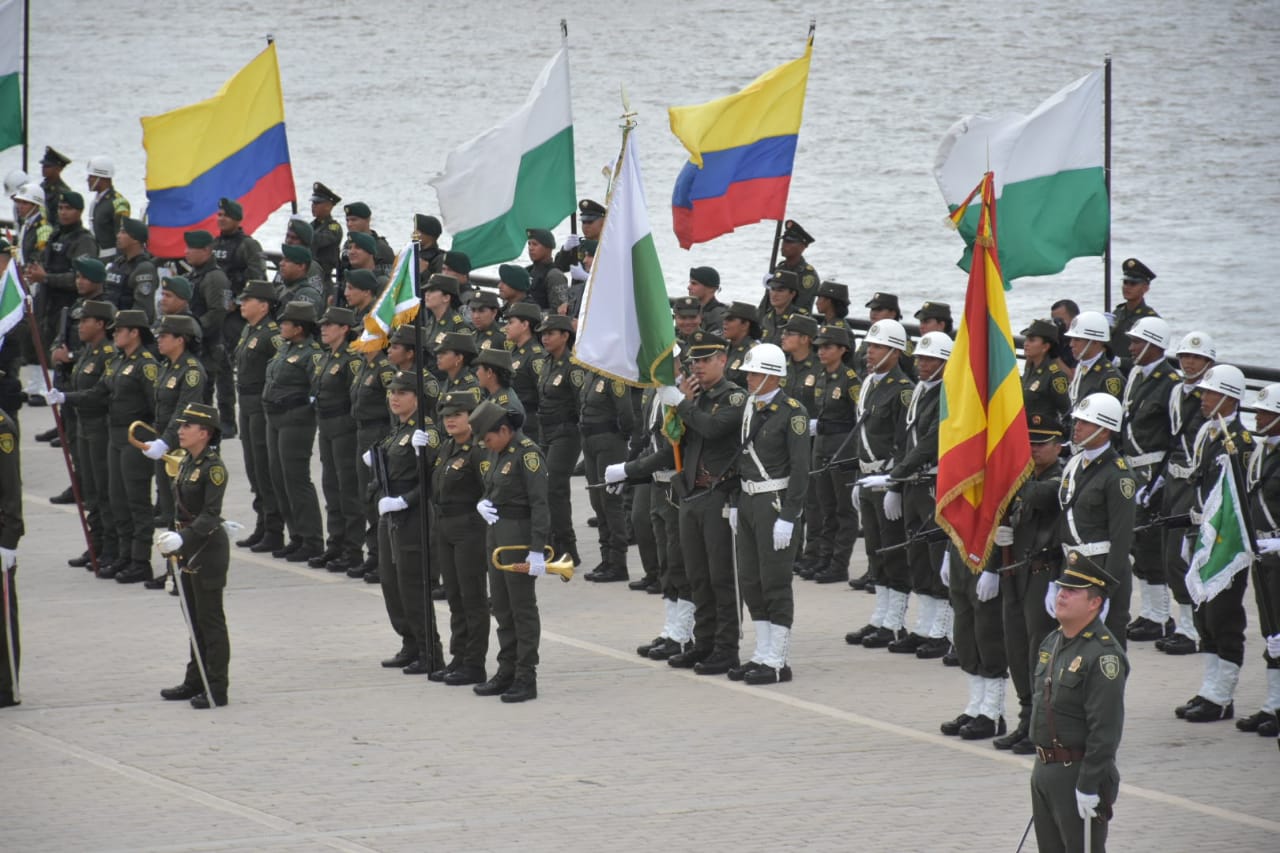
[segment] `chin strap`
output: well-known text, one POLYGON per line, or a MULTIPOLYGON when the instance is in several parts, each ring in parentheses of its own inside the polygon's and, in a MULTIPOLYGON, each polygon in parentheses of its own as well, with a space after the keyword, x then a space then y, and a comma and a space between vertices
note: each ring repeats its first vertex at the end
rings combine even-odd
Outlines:
POLYGON ((1094 431, 1087 436, 1084 440, 1079 442, 1073 441, 1071 443, 1072 454, 1078 454, 1085 449, 1089 442, 1099 435, 1105 428, 1101 426, 1097 426, 1094 431))

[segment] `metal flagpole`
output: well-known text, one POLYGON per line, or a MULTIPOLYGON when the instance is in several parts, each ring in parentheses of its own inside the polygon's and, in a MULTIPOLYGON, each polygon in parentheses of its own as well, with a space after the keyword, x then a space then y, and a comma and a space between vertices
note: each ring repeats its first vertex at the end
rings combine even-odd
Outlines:
MULTIPOLYGON (((418 479, 420 486, 419 506, 420 550, 421 569, 423 576, 423 597, 426 626, 425 649, 420 649, 420 654, 425 655, 428 665, 428 673, 436 671, 438 663, 435 659, 435 638, 437 634, 434 604, 431 597, 430 569, 432 548, 430 534, 431 473, 427 464, 426 448, 417 448, 418 479)), ((427 415, 425 381, 423 374, 425 363, 425 345, 424 338, 426 304, 424 290, 416 293, 419 304, 414 320, 415 342, 413 367, 417 397, 417 428, 425 431, 427 415)), ((416 244, 412 245, 409 262, 416 277, 418 265, 416 244)))
MULTIPOLYGON (((299 209, 296 194, 296 190, 295 188, 294 197, 291 201, 291 213, 295 215, 297 214, 299 209)), ((274 44, 275 40, 273 33, 269 33, 265 35, 268 46, 274 44)))
POLYGON ((1111 113, 1112 109, 1111 78, 1112 61, 1110 54, 1105 54, 1104 63, 1104 186, 1108 202, 1108 217, 1107 234, 1104 250, 1104 311, 1110 311, 1112 303, 1111 278, 1111 164, 1111 113))
POLYGON ((22 168, 24 172, 28 170, 28 162, 29 140, 28 132, 29 114, 29 83, 30 75, 29 71, 30 7, 30 0, 24 0, 23 21, 23 59, 22 82, 22 123, 21 134, 22 156, 22 168))

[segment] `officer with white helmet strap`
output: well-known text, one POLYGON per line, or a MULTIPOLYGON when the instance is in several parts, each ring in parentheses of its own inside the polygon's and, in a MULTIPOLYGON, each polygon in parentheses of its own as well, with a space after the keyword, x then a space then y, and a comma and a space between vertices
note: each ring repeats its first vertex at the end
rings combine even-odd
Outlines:
POLYGON ((859 423, 854 439, 857 443, 859 464, 864 477, 854 489, 861 519, 870 573, 876 589, 876 604, 868 625, 846 635, 846 643, 872 648, 883 648, 896 638, 904 623, 911 583, 905 549, 898 549, 882 555, 879 550, 906 541, 900 500, 886 499, 885 492, 898 443, 905 432, 906 412, 912 401, 914 384, 906 376, 899 363, 907 347, 907 336, 901 322, 883 318, 873 324, 865 337, 867 370, 859 394, 857 412, 859 423))
MULTIPOLYGON (((1073 425, 1071 439, 1073 455, 1065 467, 1059 493, 1059 501, 1063 511, 1060 523, 1060 532, 1064 555, 1071 550, 1103 566, 1117 584, 1104 621, 1123 646, 1132 588, 1130 557, 1135 521, 1135 496, 1138 484, 1126 462, 1112 447, 1113 436, 1120 431, 1123 413, 1120 401, 1108 393, 1096 392, 1081 399, 1072 410, 1073 425)), ((1052 598, 1046 598, 1046 607, 1052 608, 1052 598)))
POLYGON ((113 181, 115 170, 113 161, 105 156, 97 156, 90 159, 87 166, 87 186, 93 195, 89 203, 89 227, 99 248, 99 256, 106 264, 117 254, 116 239, 125 218, 129 217, 131 210, 129 201, 114 188, 113 181))
POLYGON ((1122 378, 1107 356, 1107 347, 1110 340, 1110 327, 1105 316, 1101 312, 1085 311, 1074 318, 1066 334, 1072 352, 1078 363, 1068 390, 1073 407, 1090 394, 1105 391, 1118 399, 1122 395, 1124 384, 1122 378))
POLYGON ((1253 435, 1256 446, 1245 476, 1248 505, 1255 531, 1259 564, 1254 579, 1262 635, 1266 643, 1264 658, 1267 680, 1266 697, 1259 711, 1236 721, 1236 729, 1274 738, 1280 731, 1277 714, 1280 710, 1280 382, 1262 387, 1250 408, 1255 412, 1256 425, 1253 435))
MULTIPOLYGON (((1197 606, 1194 614, 1195 626, 1200 635, 1199 650, 1204 657, 1205 669, 1201 688, 1191 700, 1175 709, 1175 715, 1190 722, 1206 722, 1232 718, 1234 695, 1244 657, 1244 633, 1246 618, 1243 602, 1249 574, 1247 567, 1232 574, 1224 570, 1208 582, 1202 582, 1198 571, 1187 573, 1188 592, 1197 606)), ((1206 419, 1196 436, 1191 482, 1195 491, 1195 505, 1191 512, 1192 534, 1197 533, 1206 506, 1223 473, 1228 441, 1232 444, 1241 470, 1248 471, 1254 447, 1252 436, 1241 424, 1238 411, 1245 392, 1245 380, 1241 370, 1233 365, 1216 364, 1206 372, 1200 382, 1202 411, 1206 419)), ((1193 566, 1198 555, 1202 561, 1206 555, 1195 553, 1200 536, 1188 537, 1188 556, 1193 566)))
MULTIPOLYGON (((1136 518, 1139 527, 1150 524, 1158 513, 1159 501, 1152 502, 1152 495, 1159 490, 1156 469, 1168 454, 1173 442, 1168 401, 1174 387, 1180 384, 1180 375, 1165 362, 1165 353, 1172 344, 1171 331, 1166 321, 1156 316, 1144 316, 1136 321, 1127 333, 1129 354, 1133 363, 1123 395, 1124 419, 1120 448, 1139 485, 1136 518)), ((1149 641, 1164 637, 1173 627, 1170 611, 1170 600, 1163 559, 1163 528, 1156 526, 1135 534, 1132 552, 1134 578, 1140 592, 1141 608, 1139 615, 1127 628, 1128 640, 1149 641)))
POLYGON ((14 203, 18 231, 15 243, 19 247, 18 262, 24 266, 40 261, 53 231, 52 225, 48 222, 44 212, 45 196, 39 184, 33 181, 22 186, 11 197, 14 203))
POLYGON ((749 394, 741 420, 741 446, 736 463, 741 489, 730 501, 729 524, 734 531, 739 587, 755 630, 756 648, 750 660, 727 671, 730 678, 752 684, 767 684, 791 680, 788 656, 793 617, 792 570, 798 543, 796 524, 803 511, 809 476, 810 437, 808 413, 801 404, 779 388, 787 373, 787 356, 774 344, 762 343, 748 352, 742 366, 749 394))

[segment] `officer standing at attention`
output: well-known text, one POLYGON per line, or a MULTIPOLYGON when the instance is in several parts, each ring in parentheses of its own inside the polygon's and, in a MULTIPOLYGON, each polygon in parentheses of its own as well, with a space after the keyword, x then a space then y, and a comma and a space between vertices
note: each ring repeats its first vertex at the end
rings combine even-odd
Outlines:
POLYGON ((741 370, 741 365, 747 352, 758 343, 762 333, 758 318, 759 314, 755 307, 743 302, 734 302, 726 310, 723 321, 723 336, 728 346, 725 376, 729 381, 741 387, 745 384, 746 376, 741 370))
POLYGON ((497 625, 498 642, 497 673, 487 681, 472 688, 480 696, 499 695, 504 703, 519 703, 537 698, 536 668, 539 661, 540 624, 535 587, 537 578, 547 573, 544 548, 550 535, 545 462, 535 443, 519 431, 518 419, 491 401, 484 401, 469 415, 473 436, 480 439, 490 454, 481 466, 484 479, 484 497, 475 507, 489 527, 484 550, 490 558, 489 579, 493 615, 497 625), (491 555, 500 545, 528 550, 522 561, 528 572, 501 571, 492 565, 491 555))
MULTIPOLYGON (((321 182, 314 182, 310 200, 313 219, 310 223, 313 233, 311 248, 314 257, 329 278, 333 279, 339 266, 343 239, 343 228, 333 217, 332 213, 334 205, 341 202, 341 198, 321 182)), ((339 294, 342 288, 342 282, 335 280, 339 294)))
POLYGON ((219 410, 223 419, 220 429, 225 437, 235 436, 235 405, 231 393, 234 385, 222 383, 219 372, 229 369, 229 361, 225 355, 223 329, 232 301, 232 285, 225 272, 219 267, 214 254, 214 238, 209 232, 202 230, 184 232, 186 248, 185 258, 191 269, 186 277, 191 285, 193 293, 190 303, 191 314, 199 321, 202 333, 202 361, 209 379, 209 395, 204 402, 212 402, 213 389, 217 389, 219 410))
POLYGON ((148 320, 154 320, 156 308, 156 289, 158 278, 154 260, 144 247, 150 234, 147 225, 136 219, 124 218, 116 235, 117 252, 108 267, 104 298, 115 305, 117 309, 139 308, 146 313, 148 320))
POLYGON ((1148 317, 1155 318, 1160 315, 1145 302, 1145 296, 1157 275, 1137 258, 1127 258, 1122 265, 1122 293, 1124 302, 1115 308, 1113 313, 1114 319, 1111 329, 1111 347, 1114 354, 1120 357, 1119 371, 1122 376, 1127 375, 1134 362, 1125 355, 1129 349, 1129 334, 1139 320, 1148 317))
POLYGON ((795 304, 800 288, 799 278, 792 271, 780 270, 771 275, 767 285, 768 291, 762 311, 760 342, 780 343, 783 328, 795 314, 803 315, 809 313, 795 304))
POLYGON ((87 165, 87 188, 93 196, 89 204, 91 230, 99 247, 99 258, 106 264, 117 254, 116 234, 120 231, 123 219, 130 215, 131 210, 129 201, 113 186, 114 164, 109 157, 97 156, 90 159, 87 165))
POLYGON ((491 349, 505 349, 506 336, 497 323, 500 304, 496 295, 488 291, 477 291, 467 304, 476 339, 480 350, 491 349))
POLYGON ((946 303, 937 301, 925 301, 914 315, 917 321, 921 335, 936 331, 944 333, 948 338, 954 337, 954 328, 950 305, 946 303))
POLYGON ((483 498, 484 482, 481 467, 487 460, 488 452, 472 433, 469 416, 477 405, 476 396, 464 390, 444 395, 439 410, 447 436, 435 457, 431 485, 434 508, 433 546, 450 612, 449 662, 429 675, 429 679, 453 686, 482 684, 487 680, 486 663, 490 628, 487 577, 488 554, 485 549, 485 524, 475 511, 477 502, 483 498))
POLYGON ((578 430, 579 396, 588 376, 585 369, 573 363, 570 358, 574 331, 571 319, 561 315, 549 315, 537 329, 548 356, 538 384, 539 411, 537 415, 541 445, 548 469, 548 497, 551 522, 551 543, 556 558, 568 553, 573 559, 575 566, 580 564, 572 514, 570 482, 573 470, 581 451, 581 438, 578 430))
POLYGON ((620 380, 611 380, 603 374, 588 372, 580 395, 579 429, 581 437, 590 504, 598 521, 600 564, 585 576, 586 580, 605 583, 628 580, 627 562, 628 538, 622 495, 604 488, 606 467, 627 461, 628 439, 634 431, 635 418, 628 387, 620 380))
POLYGON ((182 684, 160 691, 165 700, 189 700, 192 708, 203 709, 228 704, 230 649, 222 597, 229 566, 229 544, 222 517, 222 505, 227 483, 227 471, 219 455, 218 410, 197 402, 187 404, 177 416, 179 444, 186 452, 173 485, 173 501, 177 509, 175 530, 158 533, 155 541, 162 555, 177 555, 180 569, 177 573, 188 605, 195 641, 182 684), (203 663, 212 695, 205 694, 196 661, 197 649, 203 663))
POLYGON ((590 241, 598 241, 603 228, 606 208, 595 200, 583 199, 578 204, 578 220, 582 229, 582 235, 572 234, 567 236, 563 248, 556 253, 554 261, 557 268, 569 275, 574 282, 585 282, 589 276, 589 270, 582 265, 586 255, 581 244, 590 241))
POLYGON ((278 319, 282 341, 267 366, 262 400, 267 420, 267 450, 272 483, 291 541, 272 553, 273 557, 285 559, 290 562, 305 562, 322 553, 322 522, 316 491, 310 475, 310 462, 316 434, 316 412, 309 404, 313 371, 324 355, 315 339, 316 319, 313 306, 305 301, 287 304, 278 319))
POLYGON ((1072 457, 1065 467, 1059 497, 1063 513, 1060 530, 1064 551, 1069 549, 1104 566, 1110 578, 1111 605, 1105 622, 1123 648, 1132 588, 1130 557, 1134 529, 1136 481, 1126 462, 1112 447, 1112 439, 1121 430, 1122 409, 1119 401, 1109 393, 1098 392, 1082 399, 1073 410, 1072 457))
POLYGON ((35 309, 44 341, 50 342, 57 336, 59 316, 63 308, 70 308, 76 297, 74 260, 81 257, 97 257, 97 245, 92 235, 82 224, 81 217, 85 205, 82 195, 68 190, 59 194, 56 208, 48 195, 50 206, 55 210, 58 223, 37 263, 27 262, 26 280, 42 285, 35 293, 35 309))
POLYGON ((234 437, 236 424, 234 405, 234 384, 229 355, 238 341, 244 324, 235 301, 249 280, 260 280, 266 277, 265 261, 261 245, 241 228, 244 212, 241 204, 230 198, 222 198, 219 202, 216 224, 218 229, 212 248, 213 257, 230 282, 232 301, 227 305, 221 340, 207 339, 205 344, 212 349, 217 345, 218 361, 216 373, 211 373, 216 388, 223 425, 228 437, 234 437))
POLYGON ((246 325, 237 344, 234 357, 239 405, 239 435, 246 475, 253 495, 252 505, 256 516, 254 529, 249 536, 234 543, 257 553, 268 553, 283 548, 283 518, 271 478, 267 442, 267 422, 262 400, 267 367, 283 340, 273 316, 276 296, 275 288, 267 281, 250 281, 241 293, 240 309, 246 325))
POLYGON ((780 243, 781 258, 774 272, 785 271, 793 273, 796 277, 798 284, 795 306, 805 313, 811 313, 819 284, 819 276, 814 267, 805 260, 804 253, 815 240, 795 220, 786 220, 780 243))
POLYGON ((531 262, 529 266, 525 268, 529 275, 530 285, 526 298, 544 310, 554 313, 567 314, 569 297, 569 288, 566 276, 552 263, 552 254, 556 248, 553 234, 550 230, 530 228, 526 230, 528 255, 531 262))
POLYGON ((479 386, 474 372, 470 366, 478 353, 473 336, 465 332, 451 332, 443 334, 442 338, 433 345, 440 379, 440 392, 474 389, 478 399, 480 395, 479 386))
POLYGON ((793 616, 792 571, 798 540, 795 528, 803 510, 808 489, 810 446, 808 413, 798 401, 781 390, 781 382, 787 373, 787 358, 777 345, 763 344, 751 350, 743 369, 748 375, 748 397, 743 411, 740 448, 737 461, 741 490, 729 512, 729 526, 736 531, 736 559, 742 597, 748 609, 755 630, 756 647, 751 660, 728 671, 729 678, 751 684, 768 684, 792 680, 788 659, 793 616))
POLYGON ((1069 340, 1070 349, 1078 363, 1068 389, 1073 408, 1091 394, 1105 392, 1119 400, 1123 393, 1124 381, 1107 356, 1107 349, 1110 339, 1110 330, 1104 314, 1087 310, 1075 317, 1065 335, 1069 340))
MULTIPOLYGON (((192 402, 201 403, 205 401, 207 376, 196 354, 200 351, 200 329, 194 318, 186 315, 172 315, 162 318, 156 333, 157 350, 162 359, 159 376, 155 384, 155 427, 158 438, 148 443, 144 456, 155 461, 158 502, 157 527, 171 527, 174 517, 171 482, 162 456, 178 446, 178 415, 192 402)), ((126 582, 126 574, 122 573, 116 580, 126 582)))
POLYGON ((880 549, 904 543, 905 535, 900 497, 884 491, 908 410, 913 398, 914 386, 898 364, 907 345, 906 329, 896 320, 884 319, 873 323, 864 339, 867 368, 859 393, 857 410, 860 426, 854 440, 858 442, 859 464, 864 477, 856 487, 870 577, 875 585, 876 605, 868 625, 845 636, 847 643, 872 648, 883 648, 896 638, 905 618, 911 581, 905 551, 900 549, 884 554, 878 553, 880 549))
POLYGON ((426 309, 422 327, 424 339, 427 343, 428 351, 423 365, 438 377, 443 378, 432 357, 448 334, 471 331, 462 314, 458 280, 448 274, 433 274, 423 289, 423 299, 426 309))
MULTIPOLYGON (((0 625, 7 633, 6 642, 12 642, 15 666, 20 665, 18 597, 16 588, 17 548, 24 531, 20 447, 18 424, 5 412, 0 409, 0 571, 5 574, 4 582, 8 598, 8 611, 0 615, 0 625)), ((20 705, 18 672, 10 670, 7 651, 0 662, 0 708, 20 705)))
POLYGON ((309 566, 335 572, 344 572, 361 563, 364 528, 364 510, 357 479, 356 422, 352 416, 351 385, 362 358, 350 345, 354 337, 355 316, 349 308, 329 307, 319 323, 324 355, 316 367, 312 388, 316 413, 328 536, 325 551, 307 562, 309 566))
POLYGON ((726 306, 716 299, 721 283, 718 271, 712 267, 704 266, 690 268, 688 288, 688 295, 697 300, 700 307, 701 327, 705 330, 718 335, 723 334, 723 323, 726 306))
MULTIPOLYGON (((402 370, 412 372, 417 362, 417 350, 424 349, 424 358, 430 358, 426 344, 419 341, 426 341, 425 331, 419 338, 419 331, 415 323, 405 323, 393 329, 388 339, 386 359, 397 371, 402 370)), ((440 383, 432 373, 424 365, 422 369, 423 377, 423 391, 425 395, 425 404, 428 411, 433 411, 440 396, 440 383)))
POLYGON ((1130 667, 1123 648, 1100 616, 1105 600, 1114 598, 1118 583, 1099 562, 1075 551, 1068 551, 1066 567, 1053 588, 1058 627, 1040 645, 1034 676, 1031 736, 1037 755, 1030 782, 1036 840, 1041 852, 1085 850, 1085 827, 1091 831, 1090 851, 1104 853, 1109 822, 1121 779, 1115 761, 1123 730, 1125 685, 1130 667))
POLYGON ((66 166, 70 164, 71 159, 49 146, 47 146, 40 162, 42 179, 39 184, 44 194, 48 207, 56 211, 61 194, 70 191, 70 186, 62 179, 62 173, 66 166))
MULTIPOLYGON (((868 319, 873 325, 882 320, 889 319, 901 322, 902 316, 897 295, 891 293, 875 292, 865 306, 868 310, 868 319)), ((856 351, 854 357, 854 367, 864 379, 867 372, 867 349, 869 345, 865 337, 856 351)))
POLYGON ((1257 538, 1259 564, 1254 587, 1260 619, 1260 631, 1267 647, 1263 656, 1267 683, 1266 696, 1259 711, 1236 720, 1236 729, 1274 739, 1280 731, 1277 715, 1280 710, 1280 383, 1273 383, 1261 388, 1251 408, 1255 412, 1256 426, 1253 433, 1257 446, 1245 472, 1245 481, 1250 511, 1257 538))
POLYGON ((507 306, 505 334, 507 339, 505 345, 512 357, 512 373, 511 385, 531 421, 523 426, 523 434, 536 441, 540 440, 536 415, 540 413, 539 387, 540 379, 546 368, 547 353, 533 333, 541 325, 543 315, 536 305, 524 302, 507 306))
POLYGON ((849 297, 847 285, 834 281, 827 281, 819 284, 815 306, 815 316, 821 325, 826 326, 848 328, 847 318, 849 305, 849 297))
POLYGON ((357 329, 364 331, 364 320, 374 305, 380 284, 374 274, 368 270, 351 270, 347 273, 345 285, 340 290, 342 295, 335 299, 333 304, 344 305, 352 310, 355 316, 357 329))
POLYGON ((509 351, 503 349, 486 349, 479 351, 473 363, 475 376, 483 398, 492 400, 508 411, 518 413, 523 419, 527 416, 519 399, 510 388, 511 366, 511 357, 509 351))
MULTIPOLYGON (((349 238, 359 233, 365 234, 373 240, 374 248, 370 253, 373 257, 375 274, 388 275, 395 260, 395 253, 387 241, 370 227, 372 214, 369 205, 363 202, 354 202, 345 205, 344 210, 349 238)), ((345 274, 346 267, 340 261, 339 270, 340 277, 345 274)))
POLYGON ((414 219, 415 226, 412 240, 418 244, 418 276, 440 273, 443 268, 445 252, 438 246, 438 240, 442 233, 442 224, 437 217, 421 214, 415 214, 414 219))
POLYGON ((1029 411, 1034 410, 1042 412, 1051 411, 1060 420, 1066 417, 1070 410, 1069 379, 1059 363, 1059 338, 1057 325, 1049 320, 1037 319, 1020 332, 1023 337, 1024 364, 1021 380, 1025 408, 1029 411))
MULTIPOLYGON (((389 360, 385 349, 367 349, 353 377, 351 388, 352 402, 352 415, 357 423, 356 453, 360 458, 391 431, 391 423, 387 400, 388 388, 397 371, 389 360)), ((376 509, 377 501, 372 492, 370 467, 362 464, 357 467, 358 494, 364 508, 366 527, 364 541, 366 556, 363 564, 348 569, 348 578, 364 577, 371 583, 377 583, 378 561, 378 517, 376 509)))
POLYGON ((326 305, 326 300, 323 294, 323 282, 316 281, 307 273, 314 262, 310 251, 305 245, 282 244, 278 275, 278 292, 277 301, 281 304, 297 301, 310 302, 315 309, 317 316, 321 316, 326 305))
MULTIPOLYGON (((813 348, 813 342, 818 332, 818 324, 812 317, 804 315, 794 315, 783 328, 781 338, 775 342, 786 355, 787 374, 781 382, 781 387, 786 394, 799 402, 806 412, 816 412, 815 392, 817 383, 823 373, 823 367, 813 348)), ((807 535, 807 521, 820 517, 820 510, 817 505, 816 480, 809 479, 809 493, 805 496, 805 511, 797 520, 796 538, 800 548, 804 545, 807 535)))

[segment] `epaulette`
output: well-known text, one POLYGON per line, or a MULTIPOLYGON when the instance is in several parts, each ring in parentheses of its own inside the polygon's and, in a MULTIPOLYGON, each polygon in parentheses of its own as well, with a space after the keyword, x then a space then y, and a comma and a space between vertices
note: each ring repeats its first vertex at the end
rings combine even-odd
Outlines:
POLYGON ((852 368, 847 368, 846 373, 846 378, 852 379, 857 377, 857 371, 852 368))
POLYGON ((146 360, 155 360, 154 356, 149 350, 143 349, 138 350, 140 357, 146 360))
POLYGON ((341 230, 336 221, 332 221, 328 223, 328 228, 333 231, 339 231, 341 230))
POLYGON ((799 403, 795 399, 791 398, 787 398, 787 402, 790 407, 795 408, 799 408, 799 403))
POLYGON ((1120 457, 1115 458, 1115 463, 1120 470, 1127 470, 1128 468, 1127 464, 1124 458, 1120 457))
POLYGON ((1048 372, 1061 372, 1061 367, 1056 361, 1048 365, 1048 372))
POLYGON ((452 318, 452 322, 457 323, 461 323, 462 319, 461 315, 455 314, 452 318))

